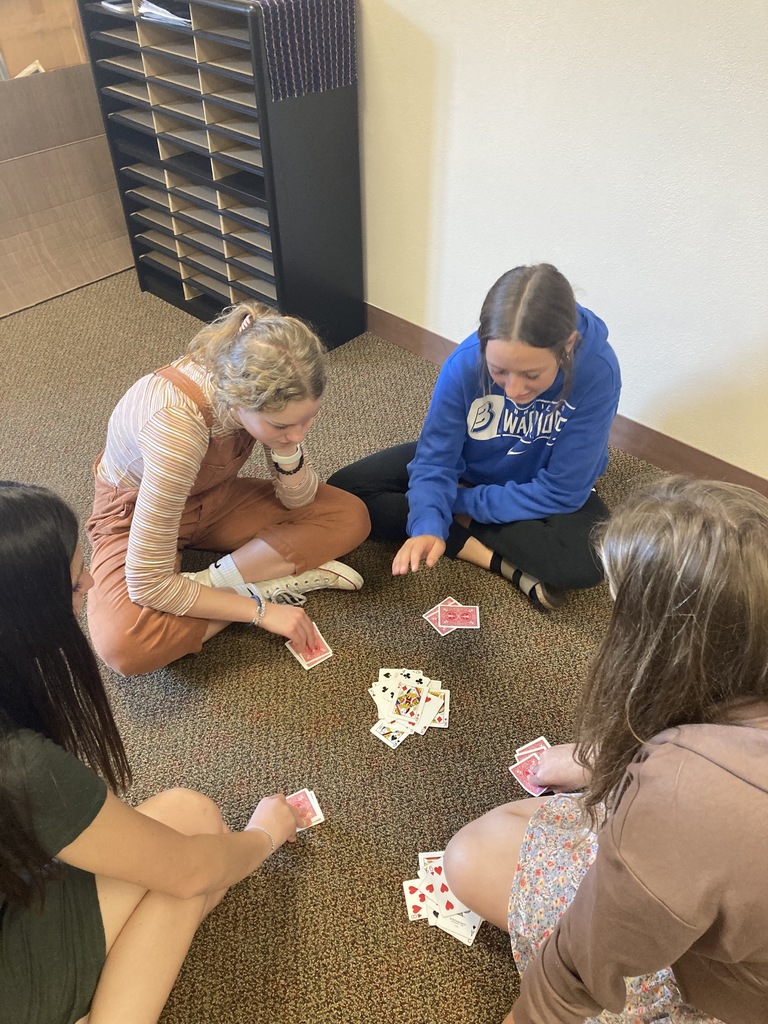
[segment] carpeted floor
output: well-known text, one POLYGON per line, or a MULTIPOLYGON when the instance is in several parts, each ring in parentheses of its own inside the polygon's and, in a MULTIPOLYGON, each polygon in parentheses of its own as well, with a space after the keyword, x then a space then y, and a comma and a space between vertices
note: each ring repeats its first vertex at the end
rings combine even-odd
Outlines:
MULTIPOLYGON (((234 626, 207 644, 202 654, 150 675, 125 679, 103 670, 136 777, 132 801, 177 784, 198 788, 219 802, 232 829, 241 828, 260 795, 314 787, 328 820, 273 857, 259 873, 236 886, 199 932, 162 1019, 165 1024, 301 1024, 399 1022, 403 1024, 490 1024, 503 1018, 517 991, 517 979, 505 935, 484 923, 471 949, 424 923, 407 922, 400 882, 415 875, 418 851, 440 849, 460 826, 496 804, 524 795, 507 771, 515 747, 543 732, 554 742, 567 740, 581 678, 604 627, 610 606, 606 587, 573 595, 564 609, 547 617, 535 611, 504 580, 444 558, 432 571, 394 580, 389 571, 393 550, 369 540, 347 558, 367 581, 359 595, 320 592, 309 597, 308 609, 336 653, 332 659, 306 673, 274 636, 234 626), (377 715, 367 690, 381 666, 419 668, 451 689, 451 725, 389 750, 368 733, 377 715), (420 615, 447 595, 481 607, 482 628, 440 638, 420 615)), ((119 395, 140 375, 181 354, 200 322, 139 290, 130 271, 0 321, 4 373, 2 477, 52 486, 85 518, 92 498, 90 467, 103 444, 108 416, 119 395)), ((307 447, 322 478, 369 451, 417 437, 438 368, 367 333, 330 354, 331 387, 307 447)), ((599 491, 610 507, 659 470, 615 450, 599 491)), ((196 552, 188 567, 208 564, 196 552)), ((245 473, 262 473, 256 462, 245 473)))

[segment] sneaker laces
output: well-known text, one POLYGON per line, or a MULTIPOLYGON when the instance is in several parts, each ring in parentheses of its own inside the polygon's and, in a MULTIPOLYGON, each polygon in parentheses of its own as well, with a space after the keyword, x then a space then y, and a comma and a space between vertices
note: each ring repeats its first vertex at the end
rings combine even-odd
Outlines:
POLYGON ((286 580, 271 587, 264 588, 262 592, 267 602, 286 604, 296 606, 302 606, 306 604, 306 597, 299 586, 294 581, 286 580))

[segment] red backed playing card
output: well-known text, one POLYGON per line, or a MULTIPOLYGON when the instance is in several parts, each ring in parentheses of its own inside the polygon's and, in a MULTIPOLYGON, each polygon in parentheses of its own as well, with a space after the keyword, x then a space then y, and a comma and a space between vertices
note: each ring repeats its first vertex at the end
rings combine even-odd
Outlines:
POLYGON ((313 791, 307 788, 305 788, 286 797, 287 802, 296 808, 303 816, 306 823, 303 827, 297 828, 297 832, 318 824, 324 821, 324 815, 313 791))
POLYGON ((540 787, 531 781, 531 774, 538 763, 539 758, 535 753, 524 758, 517 763, 509 767, 509 770, 521 786, 530 794, 534 796, 539 796, 546 791, 546 787, 540 787))
POLYGON ((444 604, 439 607, 438 614, 438 625, 442 627, 465 628, 479 628, 480 624, 479 619, 479 610, 478 606, 449 605, 444 604))
POLYGON ((305 669, 309 669, 332 656, 333 652, 322 636, 317 626, 313 623, 315 633, 315 637, 312 646, 302 651, 297 650, 290 639, 285 645, 305 669))

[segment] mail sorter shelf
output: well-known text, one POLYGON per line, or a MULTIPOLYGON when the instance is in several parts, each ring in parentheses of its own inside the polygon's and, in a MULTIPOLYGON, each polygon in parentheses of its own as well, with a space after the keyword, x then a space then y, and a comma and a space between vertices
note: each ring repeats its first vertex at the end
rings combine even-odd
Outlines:
MULTIPOLYGON (((364 331, 357 94, 353 77, 340 87, 341 76, 296 89, 286 98, 278 98, 281 71, 272 55, 285 49, 268 43, 271 21, 260 0, 191 0, 181 22, 149 18, 146 0, 133 0, 114 11, 92 0, 78 1, 141 288, 208 320, 230 303, 254 298, 313 323, 331 348, 364 331)), ((292 24, 297 23, 305 0, 283 0, 292 24)))

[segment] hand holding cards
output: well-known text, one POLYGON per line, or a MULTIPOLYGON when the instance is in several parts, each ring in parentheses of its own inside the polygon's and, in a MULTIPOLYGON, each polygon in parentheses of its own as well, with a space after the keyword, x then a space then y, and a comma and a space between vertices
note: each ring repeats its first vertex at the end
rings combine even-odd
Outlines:
POLYGON ((530 778, 537 765, 542 751, 550 747, 550 743, 543 735, 515 750, 515 764, 510 766, 509 770, 525 791, 534 796, 539 796, 547 791, 546 787, 537 786, 530 778))
POLYGON ((287 802, 297 809, 302 815, 306 824, 296 828, 297 833, 305 830, 324 821, 325 817, 320 807, 314 792, 307 787, 286 797, 287 802))
POLYGON ((288 641, 285 645, 288 649, 300 663, 307 670, 312 668, 331 657, 333 653, 314 622, 315 637, 312 646, 302 651, 297 650, 293 645, 293 641, 288 641))

